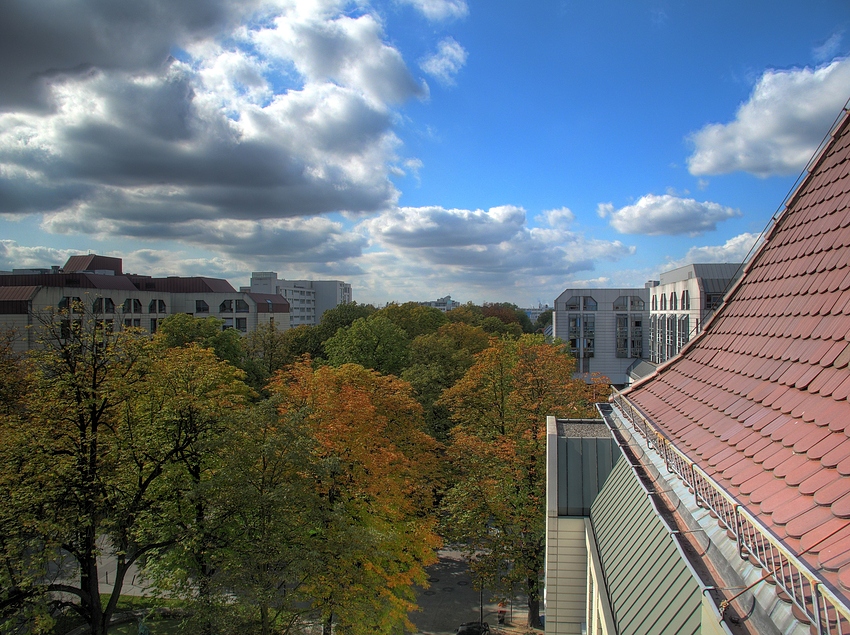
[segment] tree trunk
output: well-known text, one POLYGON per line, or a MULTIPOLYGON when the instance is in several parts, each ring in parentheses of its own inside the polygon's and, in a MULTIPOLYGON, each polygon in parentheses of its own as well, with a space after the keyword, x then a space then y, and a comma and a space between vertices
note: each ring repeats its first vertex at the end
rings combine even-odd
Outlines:
POLYGON ((540 608, 539 585, 536 580, 527 579, 528 597, 528 613, 527 626, 538 629, 542 628, 542 623, 540 617, 540 608))

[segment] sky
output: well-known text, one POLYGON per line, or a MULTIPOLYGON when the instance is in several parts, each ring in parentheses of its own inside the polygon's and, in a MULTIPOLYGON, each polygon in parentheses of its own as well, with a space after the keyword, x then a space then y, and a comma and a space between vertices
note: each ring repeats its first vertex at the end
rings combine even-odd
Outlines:
POLYGON ((617 0, 133 0, 4 0, 0 5, 0 270, 62 265, 71 254, 92 253, 123 257, 125 272, 154 275, 199 275, 226 278, 235 286, 247 285, 252 271, 276 271, 282 279, 345 279, 360 303, 426 301, 449 295, 459 302, 510 302, 526 307, 551 304, 564 289, 576 287, 641 287, 662 272, 692 262, 741 262, 781 206, 850 96, 850 4, 844 0, 617 0))

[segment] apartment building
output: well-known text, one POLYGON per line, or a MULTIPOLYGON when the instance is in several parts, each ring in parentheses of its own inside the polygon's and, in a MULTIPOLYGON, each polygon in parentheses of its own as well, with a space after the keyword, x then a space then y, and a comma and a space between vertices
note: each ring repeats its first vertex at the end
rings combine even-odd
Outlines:
POLYGON ((286 299, 290 306, 290 326, 308 325, 313 326, 319 323, 324 312, 341 304, 351 303, 353 299, 351 285, 342 281, 334 280, 293 280, 279 279, 277 272, 252 272, 250 287, 242 288, 254 292, 279 295, 286 299))
POLYGON ((171 314, 184 313, 201 317, 215 316, 223 320, 223 327, 249 333, 262 324, 273 324, 281 329, 289 329, 289 305, 285 299, 273 294, 236 291, 226 280, 206 277, 176 277, 156 278, 144 275, 124 274, 122 259, 91 254, 70 257, 64 267, 58 267, 0 272, 0 325, 16 332, 15 348, 26 351, 37 344, 39 315, 54 310, 71 310, 76 303, 82 303, 86 309, 101 315, 107 328, 137 327, 154 334, 160 321, 171 314))

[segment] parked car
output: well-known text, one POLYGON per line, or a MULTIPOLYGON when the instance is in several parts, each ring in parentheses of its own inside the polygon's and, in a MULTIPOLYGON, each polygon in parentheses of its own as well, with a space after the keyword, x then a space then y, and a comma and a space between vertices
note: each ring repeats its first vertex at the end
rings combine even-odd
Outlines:
POLYGON ((461 624, 456 631, 456 635, 489 635, 491 631, 488 622, 479 622, 469 622, 461 624))

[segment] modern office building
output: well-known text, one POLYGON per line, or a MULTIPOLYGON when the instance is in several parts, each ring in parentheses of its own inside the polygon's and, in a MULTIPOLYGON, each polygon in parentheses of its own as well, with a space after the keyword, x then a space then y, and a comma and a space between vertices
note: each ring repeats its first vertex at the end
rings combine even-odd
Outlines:
POLYGON ((710 263, 706 264, 692 264, 662 273, 659 282, 650 289, 650 343, 648 359, 655 364, 660 364, 675 356, 701 329, 706 320, 720 305, 726 292, 744 269, 741 263, 710 263))
POLYGON ((622 386, 628 383, 628 369, 637 360, 643 357, 648 348, 649 288, 605 289, 576 288, 566 290, 555 300, 553 316, 553 336, 566 342, 577 361, 576 375, 585 375, 598 372, 608 377, 613 384, 622 386))
POLYGON ((71 256, 65 266, 34 270, 16 270, 0 274, 0 325, 16 331, 15 347, 20 351, 35 347, 38 337, 39 315, 52 310, 72 309, 78 301, 88 310, 101 315, 108 328, 135 327, 154 333, 160 321, 171 314, 185 313, 201 317, 215 316, 223 320, 225 328, 234 328, 243 333, 254 331, 258 325, 272 323, 281 329, 289 328, 289 304, 278 295, 236 291, 226 280, 206 277, 170 277, 162 278, 122 273, 122 259, 97 255, 71 256))
POLYGON ((290 305, 290 326, 308 325, 313 326, 319 323, 324 312, 341 304, 353 302, 351 284, 336 280, 319 280, 321 281, 279 279, 276 272, 252 272, 251 285, 243 290, 278 295, 286 299, 290 305))
POLYGON ((828 635, 850 633, 850 260, 850 112, 845 111, 743 272, 700 332, 672 359, 598 409, 618 451, 594 448, 580 434, 549 421, 547 519, 551 543, 547 548, 546 633, 630 634, 709 634, 828 635), (562 556, 586 568, 584 615, 559 609, 558 575, 563 577, 568 600, 571 586, 563 572, 562 556), (584 539, 584 554, 574 552, 584 539))

